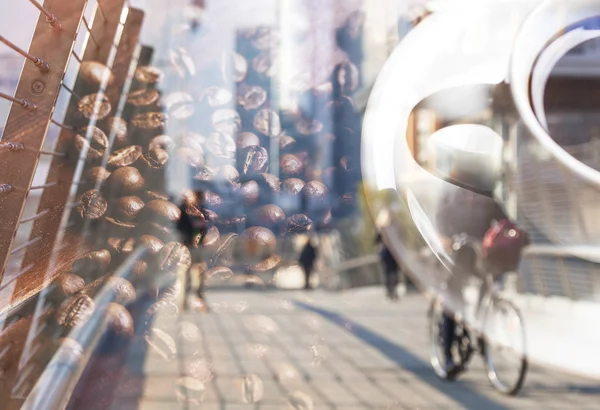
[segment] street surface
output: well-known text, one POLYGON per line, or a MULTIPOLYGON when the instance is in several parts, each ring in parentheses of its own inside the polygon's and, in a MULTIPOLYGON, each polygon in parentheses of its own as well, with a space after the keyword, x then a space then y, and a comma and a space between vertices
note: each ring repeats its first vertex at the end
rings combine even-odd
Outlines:
POLYGON ((598 409, 600 385, 596 382, 532 365, 520 397, 506 397, 496 392, 487 380, 481 358, 475 356, 468 372, 454 383, 439 380, 430 368, 427 357, 428 342, 426 316, 427 300, 413 290, 396 304, 384 299, 382 289, 371 287, 335 293, 318 290, 308 292, 293 290, 246 289, 241 287, 209 289, 206 296, 211 313, 182 313, 176 321, 171 317, 158 317, 152 339, 158 347, 164 345, 165 333, 175 339, 177 360, 166 360, 163 349, 151 349, 144 362, 145 383, 143 398, 133 403, 115 396, 112 408, 169 409, 418 409, 598 409))

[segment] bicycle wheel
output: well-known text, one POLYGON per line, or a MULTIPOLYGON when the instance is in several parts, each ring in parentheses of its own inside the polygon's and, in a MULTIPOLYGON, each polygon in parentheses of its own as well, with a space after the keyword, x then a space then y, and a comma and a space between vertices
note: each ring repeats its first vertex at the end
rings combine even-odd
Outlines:
MULTIPOLYGON (((444 380, 455 380, 459 372, 450 374, 446 371, 446 358, 444 352, 444 343, 442 330, 444 309, 440 300, 434 299, 430 307, 429 313, 430 353, 429 351, 430 363, 434 371, 438 377, 444 380)), ((453 351, 457 351, 457 340, 454 341, 453 351)))
POLYGON ((495 299, 487 311, 484 320, 484 341, 483 352, 488 378, 493 386, 499 391, 508 395, 516 395, 523 386, 528 366, 523 320, 519 311, 514 304, 506 300, 500 299, 495 299))

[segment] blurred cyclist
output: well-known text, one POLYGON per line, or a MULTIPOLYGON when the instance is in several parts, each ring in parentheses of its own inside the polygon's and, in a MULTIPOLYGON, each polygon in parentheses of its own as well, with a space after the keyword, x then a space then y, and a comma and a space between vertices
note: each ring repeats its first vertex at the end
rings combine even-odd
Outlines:
MULTIPOLYGON (((466 279, 471 275, 478 275, 476 263, 477 261, 475 253, 466 249, 457 254, 452 252, 453 236, 465 234, 477 240, 482 241, 486 233, 495 221, 506 220, 506 215, 493 199, 490 192, 477 193, 469 189, 459 188, 455 185, 448 185, 442 195, 436 217, 436 224, 442 240, 449 254, 453 255, 455 265, 453 275, 456 280, 466 279)), ((451 375, 461 370, 454 363, 451 350, 454 339, 456 323, 451 312, 445 312, 443 317, 442 334, 447 373, 451 375)), ((454 183, 458 178, 452 178, 454 183)))

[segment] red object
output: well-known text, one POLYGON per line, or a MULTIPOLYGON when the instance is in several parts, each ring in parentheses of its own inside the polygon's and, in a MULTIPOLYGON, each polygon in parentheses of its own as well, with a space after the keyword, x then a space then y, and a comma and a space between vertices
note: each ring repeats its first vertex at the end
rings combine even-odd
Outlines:
POLYGON ((488 269, 495 273, 502 273, 516 270, 519 262, 522 249, 529 243, 528 237, 526 232, 519 230, 517 226, 508 220, 504 219, 497 224, 489 229, 484 236, 482 245, 483 256, 488 269))

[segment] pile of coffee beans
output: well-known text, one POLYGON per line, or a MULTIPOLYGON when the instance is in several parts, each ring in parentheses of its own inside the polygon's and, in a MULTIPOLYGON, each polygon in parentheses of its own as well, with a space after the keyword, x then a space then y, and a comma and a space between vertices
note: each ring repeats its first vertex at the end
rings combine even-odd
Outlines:
MULTIPOLYGON (((88 233, 87 239, 95 249, 74 262, 71 271, 56 279, 52 297, 63 304, 56 314, 56 322, 66 330, 86 320, 94 309, 92 297, 100 285, 108 285, 114 290, 116 303, 127 308, 142 295, 151 295, 154 303, 145 316, 149 317, 160 308, 177 312, 176 300, 185 285, 176 281, 179 272, 189 270, 206 277, 229 278, 235 273, 255 274, 274 270, 281 262, 280 243, 290 236, 330 228, 335 218, 351 215, 355 208, 356 188, 360 175, 358 151, 361 122, 351 97, 359 86, 360 70, 349 59, 332 66, 329 81, 324 84, 308 86, 297 94, 295 107, 279 110, 273 85, 277 76, 279 36, 276 30, 264 26, 239 33, 236 51, 198 69, 184 49, 171 52, 171 68, 137 67, 132 88, 121 111, 115 111, 119 103, 99 94, 83 95, 78 105, 80 124, 72 143, 73 158, 85 158, 85 166, 72 219, 76 228, 88 233), (170 196, 167 170, 183 164, 190 178, 189 189, 176 198, 170 196), (112 277, 114 271, 141 244, 150 250, 136 262, 128 279, 112 277), (165 82, 172 74, 187 79, 192 84, 202 84, 200 91, 166 89, 165 82)), ((131 322, 126 309, 118 312, 118 334, 124 338, 131 333, 126 327, 131 322)))

